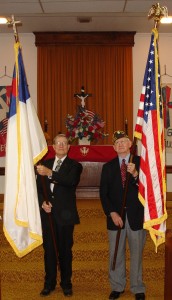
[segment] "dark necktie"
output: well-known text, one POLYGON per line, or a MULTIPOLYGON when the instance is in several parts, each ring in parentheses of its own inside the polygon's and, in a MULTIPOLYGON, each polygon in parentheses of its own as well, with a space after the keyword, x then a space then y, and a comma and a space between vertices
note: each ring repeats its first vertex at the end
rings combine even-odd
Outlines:
POLYGON ((57 162, 57 164, 55 168, 55 171, 58 172, 62 163, 63 162, 59 159, 57 162))
POLYGON ((125 162, 125 159, 122 159, 121 168, 121 173, 122 183, 123 187, 124 187, 126 179, 126 176, 127 166, 125 162))
MULTIPOLYGON (((61 166, 62 162, 60 159, 57 161, 57 164, 54 170, 56 172, 58 172, 61 166)), ((54 183, 51 183, 50 186, 51 191, 53 192, 54 187, 54 183)))

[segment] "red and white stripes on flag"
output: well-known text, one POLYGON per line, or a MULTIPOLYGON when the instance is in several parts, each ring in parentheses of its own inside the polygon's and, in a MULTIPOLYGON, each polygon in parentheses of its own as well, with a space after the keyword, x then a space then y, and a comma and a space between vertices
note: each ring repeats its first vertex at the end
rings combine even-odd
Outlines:
POLYGON ((90 117, 92 120, 94 118, 95 114, 95 113, 91 111, 86 109, 85 112, 89 118, 90 117))
POLYGON ((6 137, 7 133, 8 117, 10 101, 10 98, 12 86, 6 85, 8 86, 0 86, 0 157, 4 157, 6 153, 6 137))
POLYGON ((0 129, 0 135, 6 135, 7 133, 7 132, 8 118, 6 118, 1 121, 2 125, 2 129, 0 129))
POLYGON ((144 206, 144 228, 148 230, 152 239, 155 244, 156 251, 157 251, 157 247, 165 241, 166 221, 167 217, 166 206, 166 184, 165 161, 165 148, 164 133, 163 110, 161 99, 160 80, 160 73, 158 51, 158 33, 157 29, 153 29, 147 63, 144 78, 142 92, 138 112, 134 135, 141 140, 141 159, 139 177, 139 198, 144 206))

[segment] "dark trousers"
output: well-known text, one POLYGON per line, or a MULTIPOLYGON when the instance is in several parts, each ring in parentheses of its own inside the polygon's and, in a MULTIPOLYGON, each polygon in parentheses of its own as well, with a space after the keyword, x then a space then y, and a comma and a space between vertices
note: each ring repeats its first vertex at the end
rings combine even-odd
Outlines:
POLYGON ((41 216, 42 222, 43 238, 44 256, 45 276, 45 280, 44 287, 55 288, 57 281, 57 265, 59 266, 61 279, 60 284, 63 289, 68 289, 72 288, 71 278, 72 276, 72 253, 73 239, 74 225, 60 225, 54 219, 52 214, 51 217, 51 221, 48 214, 42 211, 41 216), (56 246, 58 258, 55 249, 54 242, 56 242, 56 246), (52 231, 53 226, 53 231, 54 236, 53 238, 52 231))

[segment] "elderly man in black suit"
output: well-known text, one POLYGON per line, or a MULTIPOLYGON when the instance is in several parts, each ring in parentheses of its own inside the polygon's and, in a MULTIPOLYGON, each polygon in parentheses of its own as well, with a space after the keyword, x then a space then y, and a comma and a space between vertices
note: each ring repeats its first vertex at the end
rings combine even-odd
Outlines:
POLYGON ((117 157, 103 165, 100 186, 100 196, 104 212, 107 218, 107 224, 109 243, 109 278, 112 291, 109 296, 111 300, 119 298, 124 291, 126 284, 126 263, 125 259, 126 253, 126 238, 128 241, 130 252, 130 289, 133 294, 135 294, 135 300, 145 300, 145 286, 142 280, 142 255, 146 237, 146 233, 143 228, 144 214, 144 209, 138 198, 138 179, 140 158, 138 156, 134 156, 133 161, 129 163, 130 153, 130 148, 132 144, 126 133, 122 131, 116 131, 113 135, 114 148, 117 153, 117 157), (125 207, 123 216, 121 216, 123 195, 124 193, 126 176, 126 172, 130 172, 128 184, 125 207), (118 251, 116 259, 115 270, 112 267, 116 242, 117 232, 119 228, 121 228, 120 241, 119 239, 118 251))
POLYGON ((72 296, 72 284, 71 280, 72 276, 72 253, 73 239, 74 225, 79 223, 79 217, 76 204, 76 188, 80 180, 80 176, 82 171, 82 165, 76 161, 67 156, 70 145, 68 144, 68 140, 64 134, 59 134, 54 138, 53 147, 55 151, 55 158, 44 161, 42 165, 37 165, 37 183, 39 203, 41 211, 41 216, 43 235, 44 258, 45 274, 45 278, 44 287, 40 294, 42 296, 47 296, 55 289, 57 281, 57 265, 59 265, 60 277, 60 285, 65 296, 72 296), (51 214, 51 218, 49 218, 49 214, 51 214))

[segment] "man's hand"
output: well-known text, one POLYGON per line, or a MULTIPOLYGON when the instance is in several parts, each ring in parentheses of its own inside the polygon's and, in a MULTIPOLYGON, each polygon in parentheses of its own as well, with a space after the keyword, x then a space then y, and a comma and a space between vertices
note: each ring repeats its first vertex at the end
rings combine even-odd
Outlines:
POLYGON ((127 172, 129 172, 134 178, 138 176, 138 171, 137 171, 134 163, 128 163, 127 168, 127 172))
POLYGON ((46 213, 51 213, 52 204, 49 202, 47 203, 45 200, 42 205, 42 210, 43 208, 46 213))
POLYGON ((43 165, 37 165, 36 169, 37 169, 38 174, 44 176, 50 176, 51 178, 52 174, 52 170, 48 168, 43 165))
POLYGON ((119 214, 115 212, 111 212, 110 215, 115 225, 122 228, 123 226, 123 221, 119 214))

